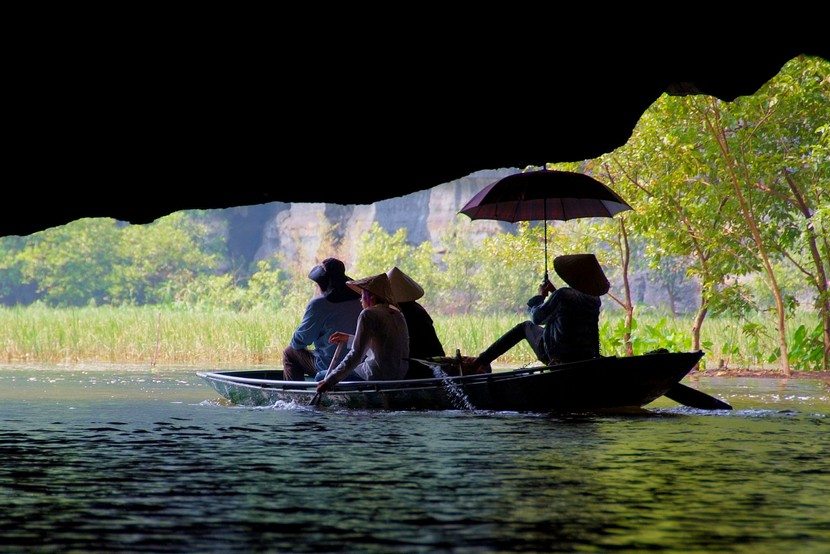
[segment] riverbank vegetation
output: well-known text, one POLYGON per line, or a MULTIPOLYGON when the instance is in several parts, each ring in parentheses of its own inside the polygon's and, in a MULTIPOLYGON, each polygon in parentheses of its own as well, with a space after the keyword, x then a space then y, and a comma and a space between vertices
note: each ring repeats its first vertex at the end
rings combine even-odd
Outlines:
MULTIPOLYGON (((657 348, 707 351, 706 366, 777 366, 784 375, 794 369, 827 371, 830 364, 830 176, 830 64, 823 60, 799 56, 754 95, 726 102, 703 96, 663 96, 645 112, 627 145, 599 158, 555 167, 588 173, 607 183, 635 208, 611 219, 572 221, 550 225, 547 248, 554 253, 595 252, 612 281, 612 291, 603 299, 602 354, 631 355, 657 348), (666 301, 657 306, 639 293, 632 277, 638 270, 665 291, 666 301)), ((109 219, 86 219, 26 237, 4 237, 0 246, 0 333, 4 360, 63 361, 96 359, 150 363, 276 363, 312 291, 306 267, 296 267, 277 254, 247 266, 227 255, 228 228, 204 211, 178 212, 147 226, 132 226, 109 219)), ((421 283, 428 292, 422 302, 434 316, 447 350, 473 354, 522 318, 521 309, 539 281, 543 226, 523 223, 514 232, 495 234, 474 245, 452 228, 440 243, 410 244, 405 228, 390 233, 376 225, 361 237, 349 273, 357 277, 379 273, 397 265, 421 283)), ((319 259, 347 249, 333 238, 320 247, 319 259)), ((519 349, 499 361, 523 364, 528 353, 519 349)))
MULTIPOLYGON (((57 308, 36 305, 27 307, 0 308, 0 342, 3 346, 2 361, 6 363, 66 363, 97 362, 139 364, 150 366, 187 365, 207 367, 212 364, 245 367, 259 365, 280 366, 282 350, 299 320, 301 310, 274 311, 264 307, 248 310, 237 310, 225 308, 144 306, 57 308)), ((718 316, 708 323, 702 337, 705 354, 702 369, 733 368, 770 368, 777 359, 770 355, 776 344, 775 328, 762 316, 752 320, 718 316)), ((436 329, 449 355, 457 349, 466 355, 476 355, 506 330, 523 319, 520 313, 494 315, 435 315, 436 329)), ((636 321, 631 337, 635 354, 640 354, 659 348, 680 351, 691 349, 688 319, 643 313, 636 321)), ((603 313, 601 319, 602 355, 625 355, 624 334, 626 329, 624 316, 619 311, 603 313)), ((788 335, 793 356, 809 353, 804 347, 805 329, 813 329, 820 324, 816 315, 801 312, 790 320, 788 335)), ((535 362, 532 351, 523 343, 498 359, 498 365, 519 366, 535 362)), ((807 368, 810 362, 794 357, 794 367, 807 368)))

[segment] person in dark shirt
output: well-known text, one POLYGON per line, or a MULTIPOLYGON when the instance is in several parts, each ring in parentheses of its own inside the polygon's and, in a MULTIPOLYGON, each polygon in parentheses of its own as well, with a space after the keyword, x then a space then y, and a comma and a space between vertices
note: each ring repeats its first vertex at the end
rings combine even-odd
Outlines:
POLYGON ((314 377, 318 372, 327 370, 332 360, 337 345, 329 342, 330 336, 336 332, 355 334, 358 317, 362 309, 360 295, 346 285, 350 278, 345 275, 345 264, 336 258, 327 258, 312 269, 308 277, 318 285, 318 294, 308 302, 302 320, 293 334, 289 345, 283 352, 284 381, 303 381, 307 375, 314 377), (313 345, 314 349, 308 349, 313 345))
MULTIPOLYGON (((444 349, 436 333, 432 319, 426 309, 416 301, 425 295, 423 288, 414 280, 398 268, 394 267, 387 272, 393 294, 403 315, 406 320, 410 339, 409 347, 410 357, 422 359, 446 355, 444 349)), ((431 369, 411 359, 406 379, 429 378, 435 377, 431 369)))
POLYGON ((517 325, 497 340, 476 358, 469 373, 484 373, 491 362, 517 344, 523 339, 527 340, 538 360, 545 364, 550 365, 600 357, 598 323, 601 304, 600 296, 608 292, 610 285, 593 253, 558 256, 554 261, 555 272, 570 286, 556 289, 548 279, 539 288, 538 294, 527 301, 531 319, 517 325))

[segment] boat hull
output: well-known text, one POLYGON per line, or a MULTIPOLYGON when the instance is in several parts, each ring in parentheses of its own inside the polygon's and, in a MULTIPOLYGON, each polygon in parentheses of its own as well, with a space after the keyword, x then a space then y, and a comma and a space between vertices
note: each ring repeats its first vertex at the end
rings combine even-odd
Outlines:
MULTIPOLYGON (((584 411, 645 406, 668 391, 693 369, 704 353, 664 353, 620 358, 614 357, 594 359, 548 367, 532 368, 481 375, 397 381, 342 382, 321 397, 320 406, 359 409, 402 410, 449 410, 470 409, 496 411, 562 412, 584 411)), ((315 395, 317 383, 283 381, 281 370, 265 371, 198 372, 220 394, 234 404, 253 406, 269 406, 281 401, 308 404, 315 395)))

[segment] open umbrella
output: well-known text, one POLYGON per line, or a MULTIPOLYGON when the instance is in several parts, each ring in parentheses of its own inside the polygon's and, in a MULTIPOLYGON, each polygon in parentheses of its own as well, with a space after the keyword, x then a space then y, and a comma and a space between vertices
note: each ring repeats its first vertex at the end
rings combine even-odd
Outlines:
POLYGON ((478 193, 459 211, 472 219, 488 219, 510 222, 543 220, 544 226, 545 279, 548 279, 547 220, 566 220, 589 217, 610 217, 622 211, 633 209, 628 204, 606 185, 587 175, 573 172, 544 169, 514 174, 501 179, 487 186, 478 193))
MULTIPOLYGON (((484 188, 459 211, 473 219, 490 219, 511 222, 545 220, 545 280, 548 281, 546 224, 548 219, 565 220, 588 217, 611 217, 619 212, 632 209, 626 202, 604 184, 586 175, 578 173, 543 169, 543 170, 518 173, 505 177, 484 188)), ((665 395, 669 398, 687 406, 703 409, 732 409, 730 405, 707 394, 677 382, 665 395)))

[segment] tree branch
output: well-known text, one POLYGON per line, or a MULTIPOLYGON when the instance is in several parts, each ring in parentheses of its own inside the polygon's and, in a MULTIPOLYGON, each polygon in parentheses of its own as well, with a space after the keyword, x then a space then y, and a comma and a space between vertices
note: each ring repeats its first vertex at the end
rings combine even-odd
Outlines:
POLYGON ((790 254, 782 248, 776 243, 772 243, 771 246, 777 251, 791 262, 794 266, 808 277, 811 281, 816 282, 816 276, 796 261, 790 254))
POLYGON ((610 292, 607 293, 607 295, 618 304, 623 308, 626 308, 625 304, 619 299, 610 292))

